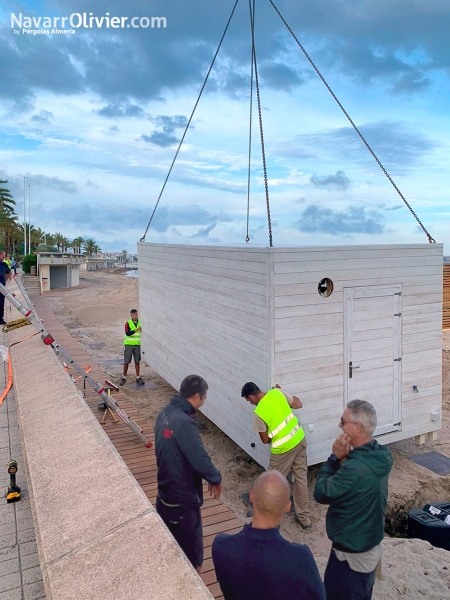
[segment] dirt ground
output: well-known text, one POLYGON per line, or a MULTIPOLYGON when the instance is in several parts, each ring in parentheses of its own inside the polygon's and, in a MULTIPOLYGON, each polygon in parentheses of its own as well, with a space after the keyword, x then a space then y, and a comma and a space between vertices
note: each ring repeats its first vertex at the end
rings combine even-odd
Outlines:
MULTIPOLYGON (((394 458, 394 467, 391 475, 386 526, 391 538, 386 538, 383 562, 384 581, 376 583, 374 600, 389 600, 393 598, 440 600, 450 600, 450 565, 447 569, 449 555, 447 551, 434 548, 426 542, 398 538, 405 532, 406 518, 409 510, 414 506, 422 507, 427 502, 450 501, 450 476, 439 476, 407 459, 413 455, 434 450, 450 457, 450 330, 443 332, 443 427, 436 442, 427 441, 423 446, 417 446, 412 439, 394 443, 389 446, 394 458)), ((82 276, 80 289, 52 293, 46 297, 54 311, 69 328, 71 333, 97 362, 113 377, 120 378, 122 366, 108 362, 123 357, 123 328, 131 308, 139 308, 137 279, 116 270, 112 272, 95 271, 82 276)), ((247 508, 239 496, 250 489, 255 478, 263 469, 204 416, 199 415, 206 428, 201 435, 207 450, 223 477, 223 499, 242 520, 248 522, 247 508)), ((312 528, 305 532, 295 523, 292 515, 285 515, 281 525, 282 534, 292 541, 309 544, 322 571, 331 546, 325 532, 325 507, 314 502, 312 495, 319 466, 310 467, 308 474, 312 528)), ((142 424, 147 420, 152 427, 157 413, 170 399, 175 390, 148 366, 144 366, 141 373, 145 380, 154 382, 158 386, 156 390, 133 391, 126 385, 122 389, 142 414, 142 424)), ((128 379, 129 384, 135 381, 132 367, 128 379)))

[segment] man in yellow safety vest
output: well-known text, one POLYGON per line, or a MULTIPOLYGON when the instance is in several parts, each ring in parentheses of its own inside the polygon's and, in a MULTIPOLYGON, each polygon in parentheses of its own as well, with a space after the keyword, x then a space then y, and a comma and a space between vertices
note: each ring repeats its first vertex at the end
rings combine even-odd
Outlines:
POLYGON ((271 444, 270 464, 269 469, 277 470, 287 477, 291 470, 294 478, 294 491, 293 495, 296 519, 303 529, 310 529, 311 525, 308 504, 306 443, 305 434, 299 422, 292 409, 302 408, 302 404, 299 398, 282 391, 278 386, 268 392, 262 392, 254 382, 247 382, 242 389, 241 396, 256 407, 254 411, 255 415, 254 428, 259 434, 261 441, 266 444, 271 444))
POLYGON ((140 343, 141 324, 138 317, 138 313, 136 309, 132 309, 130 312, 130 318, 125 324, 124 347, 124 355, 123 376, 119 384, 121 387, 125 384, 129 365, 134 358, 136 377, 136 382, 139 386, 145 384, 144 380, 140 377, 140 362, 141 358, 140 343))

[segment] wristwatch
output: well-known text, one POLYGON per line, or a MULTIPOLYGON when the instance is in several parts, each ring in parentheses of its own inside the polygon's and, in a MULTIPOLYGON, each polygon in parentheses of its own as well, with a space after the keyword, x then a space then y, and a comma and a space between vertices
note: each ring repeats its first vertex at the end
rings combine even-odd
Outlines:
POLYGON ((337 465, 340 461, 340 460, 333 452, 329 457, 328 461, 329 460, 332 461, 333 464, 337 465))

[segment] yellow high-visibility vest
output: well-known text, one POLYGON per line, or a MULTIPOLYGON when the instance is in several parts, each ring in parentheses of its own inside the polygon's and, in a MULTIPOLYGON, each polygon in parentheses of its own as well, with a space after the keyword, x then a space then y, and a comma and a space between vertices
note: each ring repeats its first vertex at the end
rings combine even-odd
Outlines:
POLYGON ((135 331, 134 335, 127 336, 125 333, 124 340, 124 345, 140 345, 140 331, 138 332, 135 330, 137 329, 141 326, 139 318, 137 323, 135 324, 131 318, 128 322, 129 327, 131 331, 135 331))
POLYGON ((305 435, 303 430, 287 401, 283 393, 277 389, 273 389, 268 392, 260 401, 254 411, 268 426, 268 434, 271 439, 271 452, 275 454, 280 454, 285 453, 299 444, 303 439, 305 435))

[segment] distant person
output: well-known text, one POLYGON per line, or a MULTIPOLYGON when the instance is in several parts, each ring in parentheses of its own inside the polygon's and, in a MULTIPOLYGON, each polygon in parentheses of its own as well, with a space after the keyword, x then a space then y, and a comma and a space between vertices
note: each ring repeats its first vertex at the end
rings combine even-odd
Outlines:
POLYGON ((125 325, 124 348, 124 355, 123 376, 119 384, 122 387, 127 381, 126 377, 128 372, 129 365, 134 359, 136 376, 136 382, 139 386, 145 384, 144 380, 140 377, 140 371, 141 351, 140 342, 141 324, 138 317, 138 313, 136 309, 132 309, 130 312, 130 318, 125 325))
POLYGON ((325 600, 325 590, 315 560, 308 546, 288 541, 281 536, 279 526, 284 514, 290 510, 290 488, 286 477, 276 470, 269 470, 260 475, 256 480, 250 495, 254 510, 252 523, 244 525, 242 531, 234 535, 218 534, 213 541, 212 556, 217 578, 225 600, 325 600))
POLYGON ((11 257, 12 264, 12 268, 14 272, 15 276, 17 273, 17 269, 16 262, 14 257, 15 256, 11 257))
POLYGON ((326 530, 332 546, 324 578, 327 600, 371 600, 376 570, 382 556, 382 547, 388 491, 388 479, 393 460, 390 451, 371 437, 377 426, 377 417, 375 409, 368 401, 354 400, 347 404, 339 425, 344 432, 334 441, 332 453, 319 472, 314 494, 315 500, 322 504, 329 504, 326 520, 326 530))
POLYGON ((4 262, 5 262, 11 270, 12 267, 12 261, 10 257, 8 256, 7 255, 5 259, 4 257, 4 262))
MULTIPOLYGON (((5 261, 5 252, 0 252, 0 283, 6 286, 6 280, 11 278, 11 274, 10 276, 11 271, 8 265, 5 261)), ((0 291, 0 325, 5 325, 6 323, 4 319, 4 310, 5 296, 0 291)))
POLYGON ((277 387, 267 392, 262 392, 254 382, 248 382, 242 387, 241 396, 256 407, 254 411, 255 415, 254 428, 259 434, 261 441, 265 444, 271 444, 270 463, 269 468, 278 470, 286 477, 292 472, 294 479, 294 488, 293 495, 296 519, 304 530, 312 528, 308 507, 307 464, 307 444, 304 432, 292 409, 302 408, 302 404, 299 398, 284 392, 277 387))
POLYGON ((207 397, 208 383, 199 375, 189 375, 182 381, 179 394, 173 396, 169 403, 158 414, 155 424, 155 448, 157 467, 158 496, 156 502, 156 510, 196 570, 201 573, 203 561, 203 532, 200 508, 203 503, 203 478, 208 484, 210 495, 218 500, 221 492, 221 474, 213 464, 203 445, 200 435, 193 419, 197 411, 204 403, 207 397))

